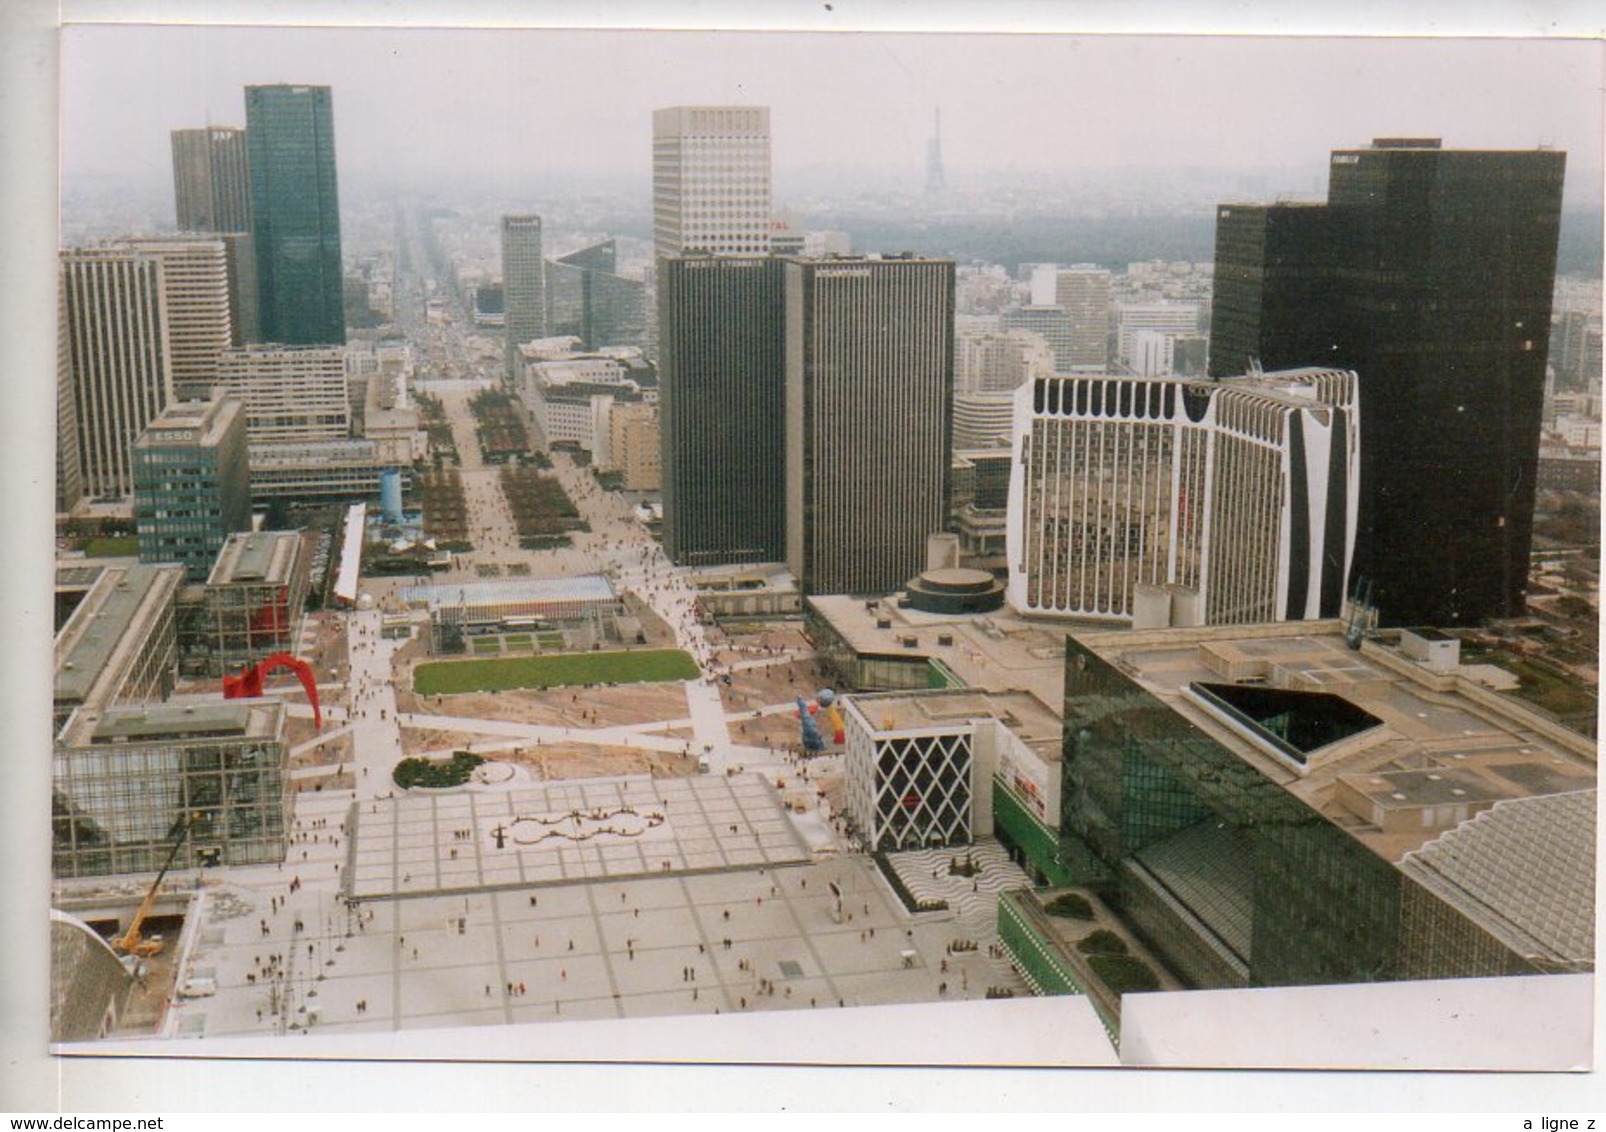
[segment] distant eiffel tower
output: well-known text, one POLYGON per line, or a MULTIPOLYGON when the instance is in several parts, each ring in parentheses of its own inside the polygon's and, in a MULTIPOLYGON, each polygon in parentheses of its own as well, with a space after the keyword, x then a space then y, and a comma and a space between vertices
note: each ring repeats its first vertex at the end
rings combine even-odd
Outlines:
POLYGON ((947 188, 941 153, 941 123, 940 108, 935 111, 935 127, 934 136, 927 142, 927 160, 926 195, 935 195, 945 192, 947 188))

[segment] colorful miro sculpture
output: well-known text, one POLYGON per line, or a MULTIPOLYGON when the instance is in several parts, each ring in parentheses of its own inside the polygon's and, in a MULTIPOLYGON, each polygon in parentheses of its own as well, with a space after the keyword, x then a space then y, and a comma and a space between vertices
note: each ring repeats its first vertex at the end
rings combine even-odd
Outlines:
POLYGON ((801 695, 796 697, 800 723, 802 743, 805 751, 817 753, 825 750, 827 745, 815 717, 824 708, 827 722, 831 725, 832 743, 842 745, 845 741, 845 730, 840 711, 836 705, 836 696, 832 689, 826 688, 819 691, 814 701, 805 702, 801 695))

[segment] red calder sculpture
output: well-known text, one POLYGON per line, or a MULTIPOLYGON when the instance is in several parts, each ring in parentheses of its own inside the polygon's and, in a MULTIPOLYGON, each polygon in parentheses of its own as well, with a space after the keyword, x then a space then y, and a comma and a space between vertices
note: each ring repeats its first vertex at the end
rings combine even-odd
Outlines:
POLYGON ((264 694, 264 679, 267 673, 277 668, 288 668, 295 672, 308 697, 314 713, 315 727, 321 729, 321 713, 314 674, 309 664, 285 653, 276 653, 254 666, 248 667, 236 676, 224 675, 224 697, 228 699, 260 697, 264 694))

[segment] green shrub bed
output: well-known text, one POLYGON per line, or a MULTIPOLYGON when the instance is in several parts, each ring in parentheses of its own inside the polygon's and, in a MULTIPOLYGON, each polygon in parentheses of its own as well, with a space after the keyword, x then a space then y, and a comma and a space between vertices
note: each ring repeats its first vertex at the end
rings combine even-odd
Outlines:
POLYGON ((1131 992, 1153 991, 1159 987, 1159 981, 1153 970, 1140 960, 1125 954, 1096 954, 1089 957, 1089 966, 1111 991, 1119 995, 1131 992))
POLYGON ((397 786, 404 788, 422 787, 431 788, 448 788, 458 786, 468 782, 475 768, 487 761, 481 756, 465 751, 456 751, 446 761, 437 761, 414 756, 404 759, 393 768, 393 779, 397 786))
POLYGON ((1044 908, 1047 913, 1054 916, 1086 921, 1094 919, 1094 912, 1090 901, 1085 897, 1076 893, 1064 893, 1048 901, 1044 908))

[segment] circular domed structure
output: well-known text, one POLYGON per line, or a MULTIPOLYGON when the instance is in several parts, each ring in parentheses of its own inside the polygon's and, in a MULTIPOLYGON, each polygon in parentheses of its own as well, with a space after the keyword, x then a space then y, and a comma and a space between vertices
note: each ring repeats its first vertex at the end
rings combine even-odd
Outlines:
POLYGON ((1003 607, 1005 584, 986 571, 959 567, 941 567, 927 570, 907 584, 909 607, 925 612, 941 614, 971 614, 991 612, 1003 607))

